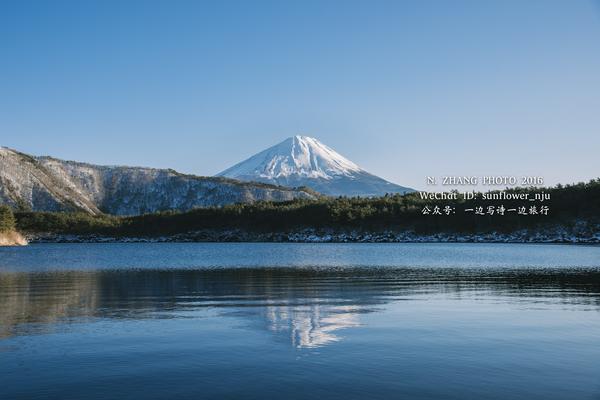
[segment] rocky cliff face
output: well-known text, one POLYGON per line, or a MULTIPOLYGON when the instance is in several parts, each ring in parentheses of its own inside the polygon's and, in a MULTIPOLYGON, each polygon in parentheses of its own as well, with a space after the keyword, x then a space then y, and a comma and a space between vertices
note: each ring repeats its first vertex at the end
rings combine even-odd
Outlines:
POLYGON ((101 166, 46 157, 35 157, 0 146, 0 204, 27 208, 37 211, 55 211, 80 210, 95 214, 103 212, 118 215, 133 215, 166 210, 188 210, 196 207, 219 206, 228 204, 263 200, 276 201, 283 201, 301 198, 313 198, 312 194, 304 191, 257 183, 243 182, 225 178, 201 177, 181 174, 171 170, 135 167, 111 166, 101 166))

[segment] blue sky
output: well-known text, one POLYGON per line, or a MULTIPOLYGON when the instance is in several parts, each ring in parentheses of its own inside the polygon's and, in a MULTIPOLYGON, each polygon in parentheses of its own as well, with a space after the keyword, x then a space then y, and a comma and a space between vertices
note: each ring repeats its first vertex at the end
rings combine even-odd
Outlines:
POLYGON ((0 144, 26 152, 99 163, 171 167, 184 172, 209 176, 295 133, 314 136, 373 173, 403 185, 421 188, 427 175, 542 175, 549 184, 574 182, 600 176, 600 4, 596 1, 583 0, 497 1, 412 1, 161 1, 42 1, 3 1, 0 6, 0 144))

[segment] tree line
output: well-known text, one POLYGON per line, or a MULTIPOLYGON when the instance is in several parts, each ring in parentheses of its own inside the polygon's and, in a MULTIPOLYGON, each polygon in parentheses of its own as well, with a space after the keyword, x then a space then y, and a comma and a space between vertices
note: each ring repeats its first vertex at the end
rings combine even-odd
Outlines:
POLYGON ((351 197, 324 197, 314 200, 296 200, 284 202, 258 202, 250 204, 237 204, 220 207, 200 208, 185 212, 172 210, 136 216, 120 217, 106 214, 95 216, 83 213, 19 212, 15 213, 18 229, 27 232, 43 232, 69 234, 97 234, 119 236, 142 236, 167 235, 205 229, 242 229, 250 231, 282 232, 305 228, 353 229, 368 230, 413 230, 418 233, 449 232, 470 233, 492 231, 507 232, 544 225, 572 225, 580 221, 600 221, 600 178, 589 182, 548 188, 525 188, 507 189, 507 193, 524 193, 543 192, 550 195, 550 199, 542 203, 535 203, 538 207, 543 204, 549 209, 547 214, 518 215, 514 213, 477 215, 463 210, 478 207, 502 206, 507 209, 525 206, 530 207, 533 203, 516 200, 497 201, 476 199, 466 200, 460 196, 454 200, 432 200, 422 199, 419 193, 389 195, 373 198, 351 197), (423 214, 424 208, 432 210, 436 207, 455 209, 451 214, 423 214))

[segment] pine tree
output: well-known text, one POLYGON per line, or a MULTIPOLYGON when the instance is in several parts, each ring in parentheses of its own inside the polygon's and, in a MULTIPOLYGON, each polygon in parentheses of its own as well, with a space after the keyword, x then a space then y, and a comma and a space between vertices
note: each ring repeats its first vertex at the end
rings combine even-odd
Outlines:
POLYGON ((15 218, 12 211, 10 207, 4 205, 0 205, 0 232, 10 231, 15 229, 15 218))

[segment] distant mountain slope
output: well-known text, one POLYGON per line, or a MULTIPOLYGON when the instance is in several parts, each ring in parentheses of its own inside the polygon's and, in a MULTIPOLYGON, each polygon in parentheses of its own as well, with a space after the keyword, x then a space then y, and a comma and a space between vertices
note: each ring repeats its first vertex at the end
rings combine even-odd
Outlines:
POLYGON ((36 157, 21 153, 11 149, 0 147, 0 203, 27 208, 37 211, 81 210, 94 214, 103 212, 119 215, 134 215, 165 210, 188 210, 196 207, 217 206, 241 202, 251 202, 261 200, 282 201, 300 198, 313 198, 313 195, 304 191, 257 183, 242 182, 231 179, 185 175, 172 170, 135 167, 113 166, 101 166, 46 157, 36 157))
POLYGON ((313 138, 305 136, 294 136, 247 159, 222 172, 216 176, 228 177, 248 181, 256 181, 292 187, 306 186, 321 193, 331 195, 362 196, 379 196, 388 193, 406 193, 414 190, 387 181, 369 173, 324 144, 313 138))

